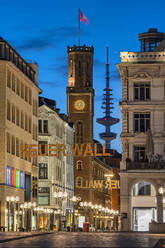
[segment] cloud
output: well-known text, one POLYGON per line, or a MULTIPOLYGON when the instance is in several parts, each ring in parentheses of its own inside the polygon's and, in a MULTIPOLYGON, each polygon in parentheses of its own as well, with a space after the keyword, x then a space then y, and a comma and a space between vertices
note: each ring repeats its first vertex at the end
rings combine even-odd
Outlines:
POLYGON ((120 80, 120 76, 118 70, 113 70, 115 71, 110 72, 110 79, 113 80, 120 80))
MULTIPOLYGON (((48 29, 44 29, 39 31, 37 30, 33 36, 34 38, 27 38, 23 40, 25 41, 17 45, 16 49, 25 50, 37 50, 39 51, 54 47, 56 47, 63 42, 71 38, 73 39, 73 38, 77 37, 77 27, 70 27, 65 26, 61 27, 56 27, 48 29)), ((82 27, 81 32, 85 36, 90 34, 85 30, 82 27)))
POLYGON ((60 87, 61 85, 59 81, 54 82, 48 81, 40 81, 39 83, 39 87, 40 85, 42 89, 42 85, 50 87, 54 87, 52 88, 56 87, 60 87))
POLYGON ((50 48, 56 45, 55 44, 53 41, 41 39, 42 38, 37 38, 35 39, 31 39, 22 44, 19 45, 18 44, 17 49, 24 50, 36 50, 40 51, 47 48, 50 48))
POLYGON ((105 62, 104 64, 101 60, 97 59, 94 59, 94 68, 97 69, 102 67, 105 66, 105 62))

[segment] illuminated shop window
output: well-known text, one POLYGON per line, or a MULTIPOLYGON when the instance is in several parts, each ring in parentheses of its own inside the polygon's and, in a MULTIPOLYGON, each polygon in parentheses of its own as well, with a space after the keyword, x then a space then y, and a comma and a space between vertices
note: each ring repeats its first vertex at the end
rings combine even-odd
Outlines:
POLYGON ((12 168, 11 175, 11 186, 15 186, 15 170, 16 169, 12 168))
POLYGON ((11 183, 11 169, 8 165, 7 168, 7 185, 9 185, 10 187, 11 183))
POLYGON ((16 170, 16 187, 19 188, 20 186, 20 171, 18 170, 16 170))
POLYGON ((24 172, 22 170, 20 173, 20 188, 23 189, 24 189, 24 172))

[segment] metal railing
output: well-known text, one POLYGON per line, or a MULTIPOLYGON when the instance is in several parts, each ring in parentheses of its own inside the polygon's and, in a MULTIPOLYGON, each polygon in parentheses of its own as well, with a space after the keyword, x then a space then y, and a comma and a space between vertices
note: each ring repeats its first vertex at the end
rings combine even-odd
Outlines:
POLYGON ((164 51, 162 52, 122 52, 120 53, 121 61, 122 62, 129 62, 127 63, 131 62, 133 63, 144 62, 150 62, 154 61, 155 62, 165 62, 165 53, 164 51))
POLYGON ((150 162, 152 163, 146 162, 127 162, 126 165, 126 169, 129 170, 153 170, 151 169, 156 170, 158 170, 165 169, 165 161, 162 161, 158 162, 150 162))

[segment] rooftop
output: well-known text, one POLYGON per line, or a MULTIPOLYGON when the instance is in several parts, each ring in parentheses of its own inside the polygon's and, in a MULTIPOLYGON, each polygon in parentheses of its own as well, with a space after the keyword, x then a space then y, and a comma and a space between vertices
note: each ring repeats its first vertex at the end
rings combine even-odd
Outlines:
POLYGON ((4 60, 12 62, 16 67, 20 70, 31 80, 35 83, 35 79, 34 74, 35 76, 35 71, 30 65, 30 64, 25 61, 17 52, 8 42, 1 37, 0 38, 0 60, 4 60))

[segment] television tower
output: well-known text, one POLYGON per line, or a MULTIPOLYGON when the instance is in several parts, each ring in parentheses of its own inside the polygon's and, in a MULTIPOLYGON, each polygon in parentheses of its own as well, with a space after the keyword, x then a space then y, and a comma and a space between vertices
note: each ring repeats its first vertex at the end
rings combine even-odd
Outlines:
POLYGON ((106 72, 106 87, 104 90, 105 93, 103 95, 102 109, 105 109, 105 112, 102 112, 106 115, 102 118, 98 118, 97 117, 96 122, 105 126, 105 132, 99 134, 100 138, 104 140, 105 142, 105 148, 107 149, 111 149, 111 141, 116 138, 116 133, 111 132, 111 126, 118 123, 119 121, 119 119, 117 118, 113 118, 111 115, 113 107, 113 103, 112 100, 113 100, 111 92, 112 90, 109 86, 109 78, 110 80, 109 74, 109 70, 108 53, 108 46, 107 49, 107 55, 106 72))

